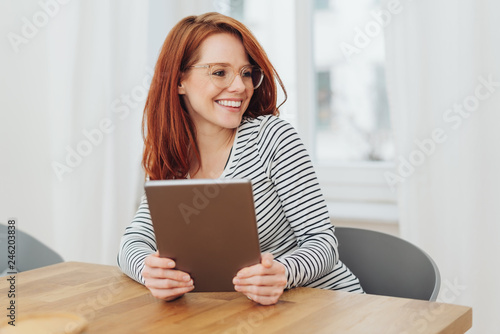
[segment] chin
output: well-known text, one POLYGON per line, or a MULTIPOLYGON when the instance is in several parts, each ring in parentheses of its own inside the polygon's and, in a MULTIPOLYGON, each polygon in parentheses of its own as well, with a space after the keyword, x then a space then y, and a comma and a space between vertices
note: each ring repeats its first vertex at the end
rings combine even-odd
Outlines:
POLYGON ((233 129, 238 127, 240 124, 241 123, 243 114, 239 114, 237 115, 232 115, 229 117, 225 117, 224 120, 221 120, 221 125, 225 128, 233 129))

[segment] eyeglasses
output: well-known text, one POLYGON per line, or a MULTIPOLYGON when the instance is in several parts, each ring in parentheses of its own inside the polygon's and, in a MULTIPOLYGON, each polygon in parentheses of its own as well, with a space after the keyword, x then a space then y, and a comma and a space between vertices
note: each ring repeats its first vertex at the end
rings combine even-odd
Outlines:
POLYGON ((264 76, 262 69, 257 66, 252 65, 248 65, 243 67, 237 72, 230 66, 226 64, 206 64, 202 65, 195 65, 189 67, 196 68, 206 68, 209 70, 208 73, 211 80, 217 87, 223 89, 229 87, 233 82, 237 74, 239 74, 243 83, 248 87, 252 87, 253 89, 257 89, 261 84, 263 80, 264 76))

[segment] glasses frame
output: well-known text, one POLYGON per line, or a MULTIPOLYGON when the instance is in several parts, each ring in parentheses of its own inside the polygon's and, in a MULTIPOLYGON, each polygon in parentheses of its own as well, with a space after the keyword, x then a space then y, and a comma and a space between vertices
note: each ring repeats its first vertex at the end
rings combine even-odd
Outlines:
POLYGON ((220 88, 224 88, 224 89, 230 86, 234 81, 234 80, 238 74, 242 79, 242 75, 243 70, 250 68, 260 71, 261 75, 261 77, 257 85, 256 85, 252 88, 255 90, 260 87, 263 81, 264 77, 264 75, 263 70, 259 67, 255 65, 246 65, 242 67, 239 71, 235 71, 232 67, 227 64, 223 63, 211 63, 207 64, 193 65, 188 68, 205 68, 209 69, 208 74, 213 84, 220 88), (220 87, 214 80, 212 75, 213 71, 212 72, 213 67, 218 65, 230 67, 233 71, 233 77, 231 81, 224 87, 220 87))

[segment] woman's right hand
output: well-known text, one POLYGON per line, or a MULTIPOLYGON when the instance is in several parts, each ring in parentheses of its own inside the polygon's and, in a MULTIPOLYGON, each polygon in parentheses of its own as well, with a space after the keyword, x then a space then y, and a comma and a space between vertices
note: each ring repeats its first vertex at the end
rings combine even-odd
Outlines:
POLYGON ((175 263, 172 259, 159 257, 158 251, 157 252, 146 257, 145 262, 145 266, 142 272, 142 275, 145 281, 145 285, 151 292, 154 297, 168 301, 170 301, 180 297, 186 293, 194 289, 193 281, 190 276, 190 275, 182 271, 174 269, 175 267, 175 263))

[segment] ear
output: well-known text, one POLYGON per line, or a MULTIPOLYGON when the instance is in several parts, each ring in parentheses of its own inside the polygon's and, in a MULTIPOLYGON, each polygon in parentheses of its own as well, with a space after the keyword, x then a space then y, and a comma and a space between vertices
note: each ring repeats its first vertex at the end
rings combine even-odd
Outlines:
POLYGON ((178 94, 181 95, 185 95, 186 93, 185 88, 182 83, 181 81, 178 86, 178 94))
POLYGON ((183 84, 184 79, 186 74, 181 72, 179 79, 178 86, 178 94, 180 95, 184 95, 186 94, 186 90, 184 85, 183 84))

